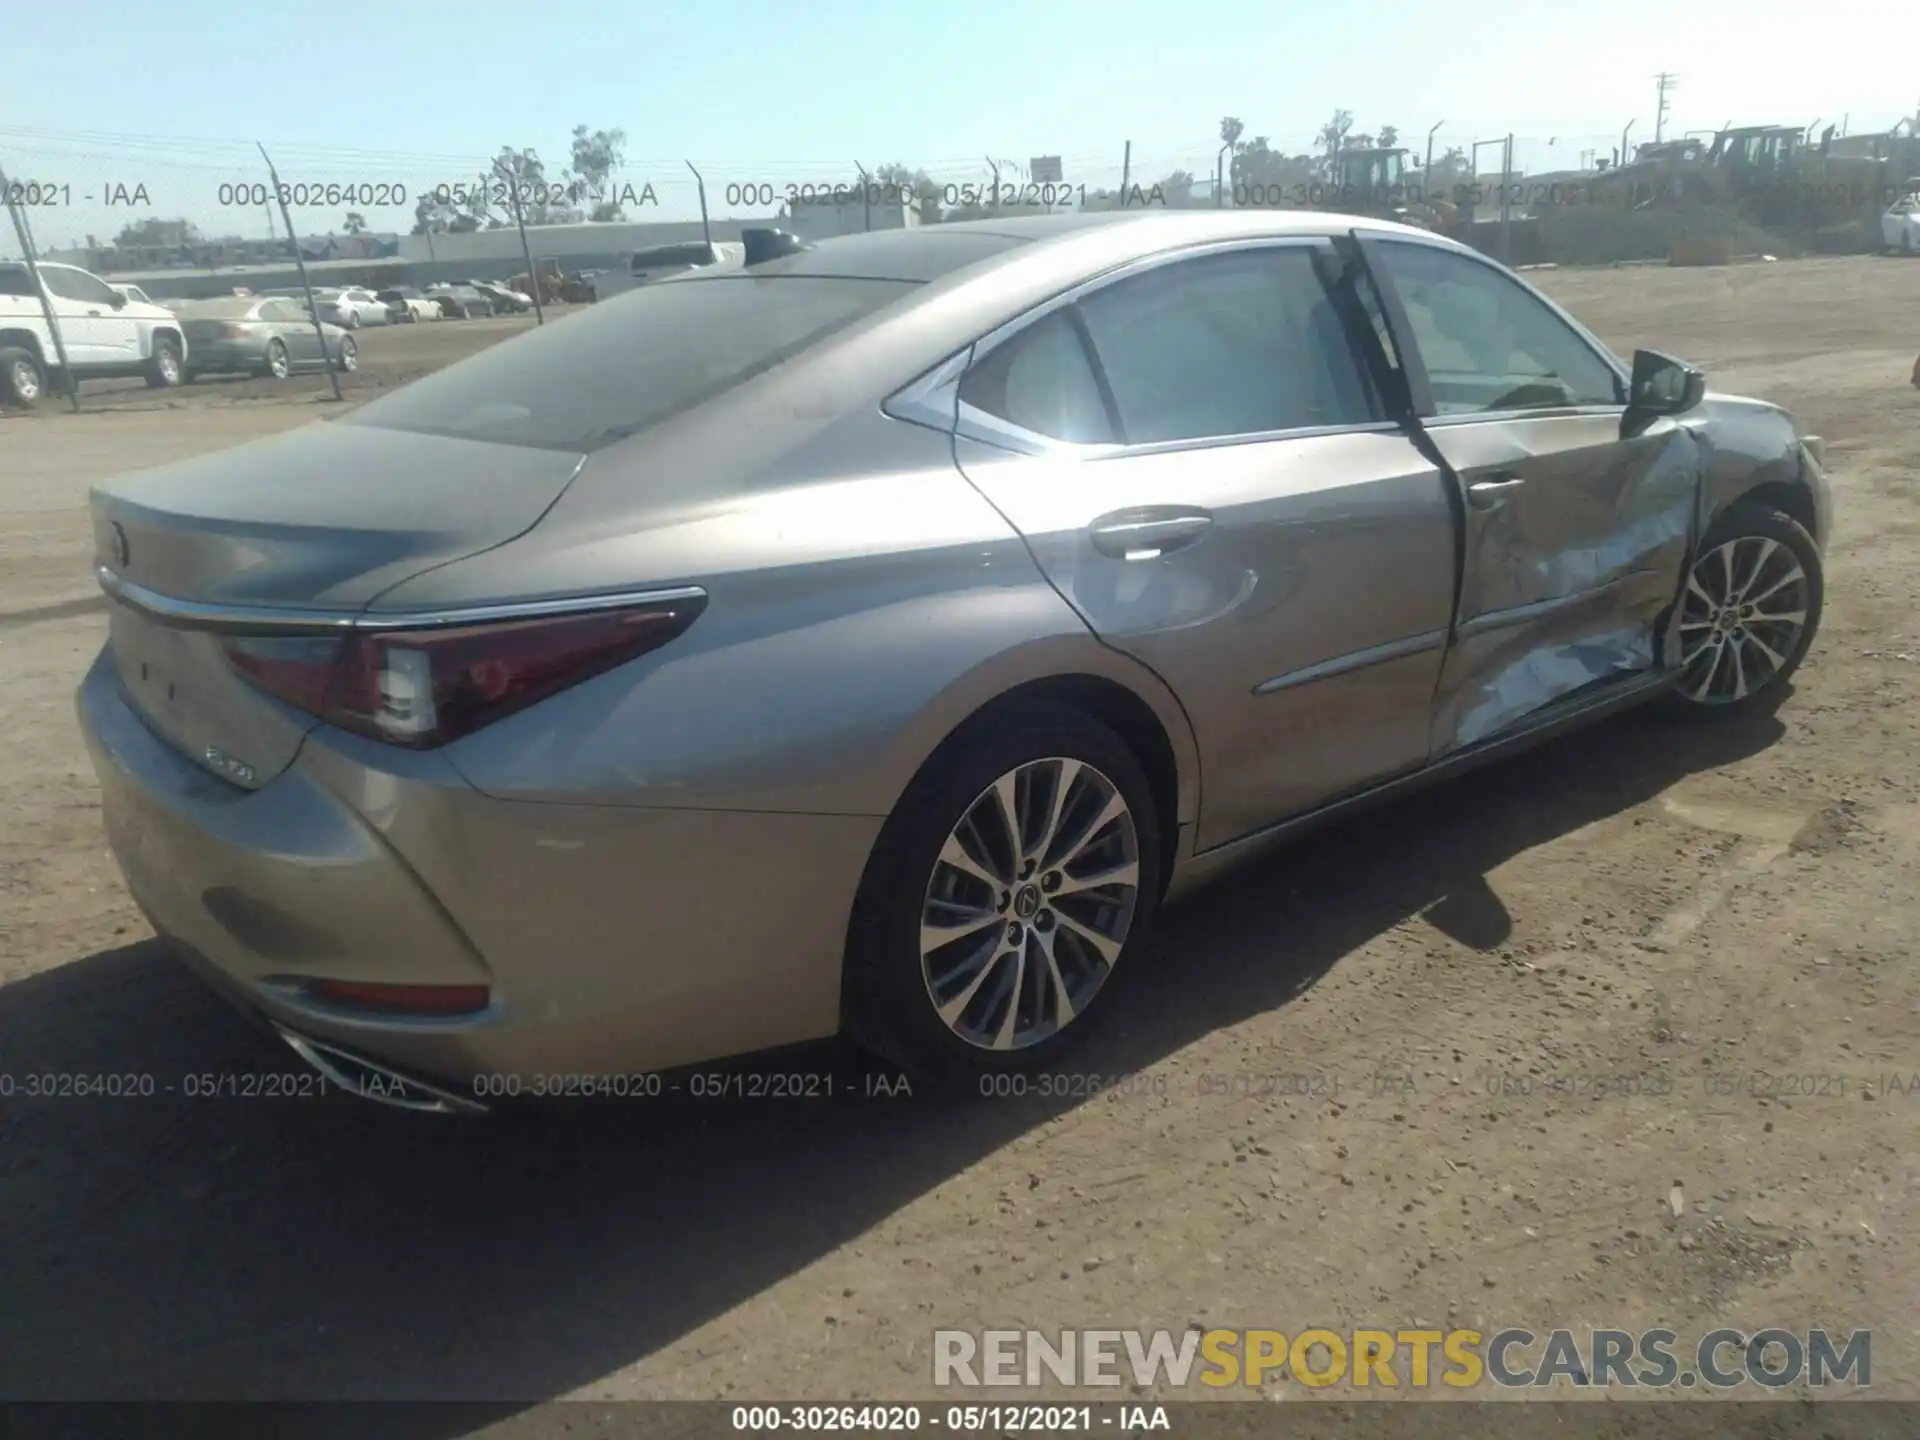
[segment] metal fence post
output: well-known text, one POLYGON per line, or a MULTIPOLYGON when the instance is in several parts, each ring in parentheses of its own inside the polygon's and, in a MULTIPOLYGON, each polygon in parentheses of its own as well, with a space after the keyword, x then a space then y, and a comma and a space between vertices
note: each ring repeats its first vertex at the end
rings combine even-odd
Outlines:
POLYGON ((314 301, 309 277, 285 196, 281 189, 276 170, 262 143, 256 142, 269 171, 270 180, 288 232, 291 246, 322 357, 330 379, 334 400, 340 401, 344 399, 337 368, 327 343, 324 323, 319 315, 314 301))
POLYGON ((507 175, 501 161, 496 161, 496 169, 508 179, 510 196, 531 284, 533 285, 537 325, 544 325, 544 310, 538 274, 536 270, 524 219, 520 195, 520 180, 518 175, 507 175))
POLYGON ((4 199, 31 279, 38 294, 69 396, 71 407, 75 413, 79 413, 79 381, 68 360, 63 337, 52 303, 38 269, 34 243, 23 206, 16 203, 11 183, 0 169, 0 199, 4 199))

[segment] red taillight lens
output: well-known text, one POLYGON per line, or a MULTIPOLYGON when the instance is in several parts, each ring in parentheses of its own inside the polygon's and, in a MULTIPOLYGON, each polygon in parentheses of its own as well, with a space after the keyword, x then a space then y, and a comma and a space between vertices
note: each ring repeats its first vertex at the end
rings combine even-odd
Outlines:
POLYGON ((490 998, 490 989, 483 985, 421 985, 357 982, 334 980, 310 980, 305 987, 309 995, 336 1003, 376 1011, 452 1015, 476 1013, 487 1008, 490 998))
POLYGON ((622 609, 466 626, 409 630, 355 630, 341 636, 238 636, 223 643, 230 664, 251 682, 292 706, 369 737, 414 748, 430 748, 451 741, 659 647, 684 632, 704 607, 703 599, 622 609))

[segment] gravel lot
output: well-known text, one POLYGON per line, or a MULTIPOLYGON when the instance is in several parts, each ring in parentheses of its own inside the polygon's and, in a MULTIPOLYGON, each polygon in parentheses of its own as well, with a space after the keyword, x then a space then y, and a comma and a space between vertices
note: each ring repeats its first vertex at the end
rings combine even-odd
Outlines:
MULTIPOLYGON (((0 903, 0 1071, 153 1075, 152 1098, 0 1101, 0 1397, 928 1398, 934 1327, 1500 1325, 1874 1328, 1874 1394, 1920 1399, 1915 1135, 1920 1133, 1920 706, 1920 502, 1914 474, 1920 264, 1839 258, 1722 269, 1556 271, 1535 276, 1619 347, 1649 344, 1703 361, 1716 387, 1784 401, 1827 438, 1839 506, 1823 632, 1778 717, 1740 728, 1673 730, 1630 716, 1323 835, 1216 885, 1166 917, 1154 963, 1110 1038, 1075 1061, 1092 1072, 1142 1072, 1130 1094, 940 1106, 901 1098, 582 1109, 477 1124, 411 1119, 343 1099, 186 1098, 186 1076, 290 1073, 295 1066, 158 953, 109 859, 69 696, 105 629, 90 577, 84 494, 93 480, 309 421, 326 378, 86 393, 87 412, 0 420, 0 903), (1309 1076, 1236 1094, 1202 1094, 1204 1076, 1309 1076)), ((363 332, 355 395, 401 381, 528 323, 505 319, 363 332)))

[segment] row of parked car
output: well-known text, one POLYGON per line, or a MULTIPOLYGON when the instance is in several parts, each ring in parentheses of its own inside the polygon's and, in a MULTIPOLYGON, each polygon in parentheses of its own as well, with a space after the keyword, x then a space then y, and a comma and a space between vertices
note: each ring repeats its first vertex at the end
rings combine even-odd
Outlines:
POLYGON ((142 376, 155 389, 176 386, 206 374, 239 372, 280 379, 301 369, 356 369, 358 349, 351 334, 363 326, 478 317, 533 309, 533 300, 515 288, 481 280, 379 290, 348 286, 315 290, 310 311, 304 290, 287 289, 195 300, 155 300, 136 284, 113 284, 79 267, 50 262, 39 264, 39 287, 24 262, 0 262, 0 404, 33 405, 60 381, 63 362, 74 381, 142 376), (58 327, 58 342, 48 323, 48 310, 58 327))
MULTIPOLYGON (((522 313, 533 309, 532 298, 496 281, 469 280, 460 282, 434 284, 423 289, 403 286, 379 290, 352 287, 314 291, 314 299, 322 319, 350 331, 369 324, 414 323, 424 320, 467 319, 498 314, 522 313)), ((270 293, 304 300, 304 293, 295 289, 270 293)))

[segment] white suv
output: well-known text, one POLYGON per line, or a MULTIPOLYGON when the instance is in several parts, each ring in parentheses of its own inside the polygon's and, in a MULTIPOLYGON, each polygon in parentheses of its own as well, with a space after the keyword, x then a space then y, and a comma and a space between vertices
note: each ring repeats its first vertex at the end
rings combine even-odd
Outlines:
MULTIPOLYGON (((142 375, 155 389, 181 384, 187 347, 178 316, 161 306, 133 301, 90 272, 66 264, 42 263, 38 268, 75 380, 142 375)), ((0 401, 32 406, 45 393, 61 362, 28 266, 18 261, 0 261, 0 401)))

